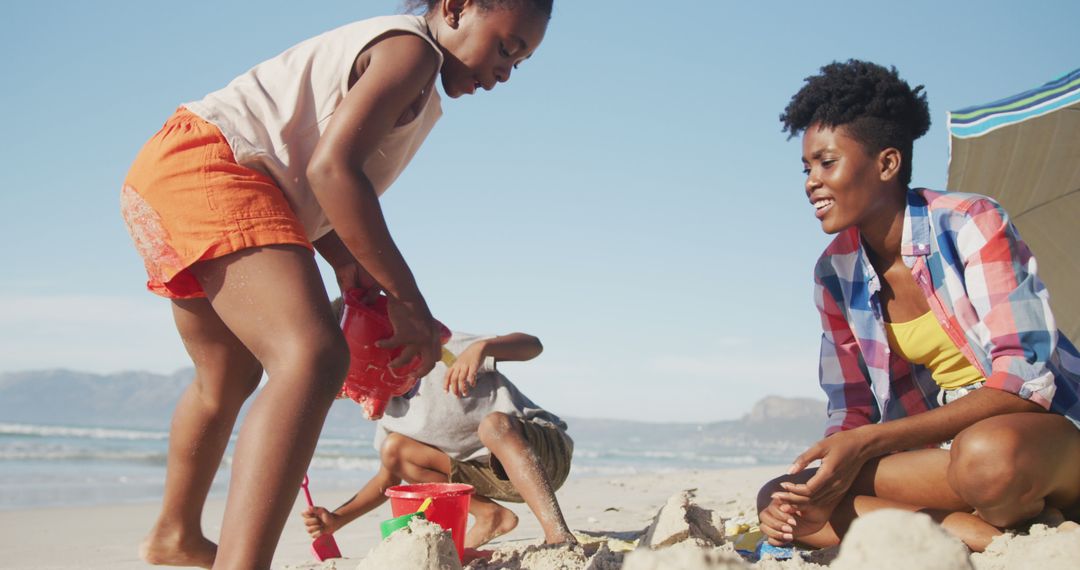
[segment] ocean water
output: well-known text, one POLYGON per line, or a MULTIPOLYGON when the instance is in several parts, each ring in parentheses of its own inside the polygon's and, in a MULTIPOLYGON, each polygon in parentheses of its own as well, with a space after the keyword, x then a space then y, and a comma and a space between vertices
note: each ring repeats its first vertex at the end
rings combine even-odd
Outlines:
MULTIPOLYGON (((45 506, 67 506, 160 501, 165 479, 168 439, 168 431, 8 423, 0 422, 0 511, 45 506)), ((621 476, 647 472, 671 472, 688 469, 711 469, 786 463, 804 448, 799 444, 784 442, 765 443, 738 439, 721 441, 678 437, 678 441, 662 441, 625 434, 618 436, 577 436, 571 476, 621 476)), ((359 487, 375 473, 380 463, 369 434, 323 434, 309 470, 312 491, 317 501, 319 488, 359 487)), ((211 491, 212 497, 225 495, 234 440, 226 453, 211 491)))

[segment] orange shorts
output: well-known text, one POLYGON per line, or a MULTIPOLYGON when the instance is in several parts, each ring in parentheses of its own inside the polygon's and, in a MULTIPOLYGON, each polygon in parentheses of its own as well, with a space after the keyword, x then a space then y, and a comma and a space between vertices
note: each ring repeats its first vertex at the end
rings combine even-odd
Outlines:
POLYGON ((142 148, 128 174, 121 192, 121 211, 138 252, 143 258, 148 276, 147 288, 156 294, 173 299, 205 297, 205 293, 189 269, 196 262, 217 258, 248 248, 278 244, 297 244, 313 249, 302 226, 274 181, 264 174, 236 163, 231 147, 217 127, 181 107, 142 148))

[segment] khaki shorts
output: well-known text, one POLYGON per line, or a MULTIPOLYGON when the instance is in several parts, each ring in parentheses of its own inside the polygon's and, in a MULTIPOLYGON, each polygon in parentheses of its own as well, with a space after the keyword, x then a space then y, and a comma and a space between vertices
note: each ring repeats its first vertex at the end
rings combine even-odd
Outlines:
MULTIPOLYGON (((573 448, 570 438, 559 429, 527 421, 520 421, 525 438, 543 468, 553 491, 559 489, 565 481, 569 473, 573 448)), ((495 500, 520 503, 525 502, 509 480, 504 468, 495 456, 491 455, 486 459, 463 462, 451 459, 450 482, 474 485, 476 495, 495 500)))

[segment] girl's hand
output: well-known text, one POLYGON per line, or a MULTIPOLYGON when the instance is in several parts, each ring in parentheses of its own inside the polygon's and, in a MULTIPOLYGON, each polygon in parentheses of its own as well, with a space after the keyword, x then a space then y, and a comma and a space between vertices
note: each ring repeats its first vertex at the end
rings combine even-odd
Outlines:
POLYGON ((337 530, 342 526, 339 516, 329 511, 322 507, 317 506, 310 507, 301 513, 307 531, 312 538, 318 538, 323 535, 331 534, 337 530))
POLYGON ((467 396, 468 392, 476 385, 476 376, 481 367, 485 357, 486 341, 478 341, 471 344, 457 357, 455 362, 448 370, 444 378, 444 390, 460 397, 467 396))
POLYGON ((418 367, 409 371, 409 375, 418 378, 428 375, 441 353, 441 346, 438 327, 434 319, 423 302, 402 302, 391 296, 388 300, 388 316, 393 328, 392 337, 376 342, 380 348, 391 349, 402 347, 401 353, 388 364, 392 371, 411 364, 414 360, 419 359, 418 367))

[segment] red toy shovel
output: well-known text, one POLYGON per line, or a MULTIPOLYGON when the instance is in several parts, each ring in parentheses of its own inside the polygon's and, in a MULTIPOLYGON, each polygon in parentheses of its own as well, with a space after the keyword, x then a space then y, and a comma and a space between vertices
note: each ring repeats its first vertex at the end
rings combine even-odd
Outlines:
MULTIPOLYGON (((319 562, 329 559, 336 558, 341 558, 341 553, 332 534, 323 534, 314 540, 312 544, 312 553, 319 562)), ((306 474, 301 485, 309 508, 314 506, 308 487, 309 480, 306 474)))

